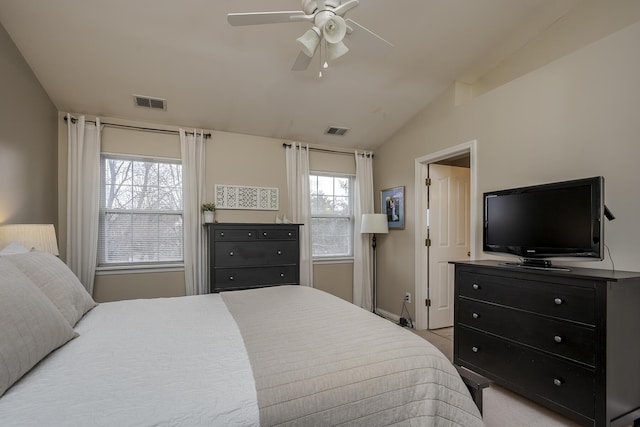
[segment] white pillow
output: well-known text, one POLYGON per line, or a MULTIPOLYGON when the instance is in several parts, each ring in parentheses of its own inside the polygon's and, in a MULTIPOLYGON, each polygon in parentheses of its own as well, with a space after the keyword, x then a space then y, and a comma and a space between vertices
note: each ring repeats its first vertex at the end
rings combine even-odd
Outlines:
POLYGON ((5 247, 1 250, 0 251, 0 256, 12 255, 16 254, 27 253, 30 251, 22 245, 16 242, 11 242, 5 247))
POLYGON ((47 252, 32 251, 27 253, 8 256, 4 258, 11 262, 31 280, 53 303, 60 311, 72 328, 85 313, 95 306, 95 302, 75 275, 59 258, 47 252))
POLYGON ((0 396, 35 365, 51 352, 66 343, 77 335, 60 312, 46 296, 16 267, 4 258, 0 258, 0 396))

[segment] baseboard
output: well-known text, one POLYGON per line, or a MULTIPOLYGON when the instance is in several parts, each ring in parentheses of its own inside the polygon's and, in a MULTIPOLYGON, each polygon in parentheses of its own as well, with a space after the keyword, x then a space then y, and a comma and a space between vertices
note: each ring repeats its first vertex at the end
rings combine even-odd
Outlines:
POLYGON ((383 317, 397 324, 399 323, 400 318, 401 317, 395 314, 381 309, 377 309, 376 312, 383 317))

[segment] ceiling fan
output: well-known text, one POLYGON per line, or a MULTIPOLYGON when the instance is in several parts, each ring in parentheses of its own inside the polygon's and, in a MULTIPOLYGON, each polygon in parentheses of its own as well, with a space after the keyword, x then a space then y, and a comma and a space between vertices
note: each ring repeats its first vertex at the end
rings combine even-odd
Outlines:
POLYGON ((312 28, 306 31, 297 41, 302 49, 291 70, 298 71, 303 71, 307 69, 316 52, 320 50, 322 68, 328 68, 328 63, 346 54, 350 50, 344 43, 345 36, 355 31, 370 35, 389 46, 393 45, 363 26, 352 20, 343 18, 347 12, 359 5, 359 0, 302 0, 302 11, 255 12, 251 13, 231 13, 227 15, 228 21, 231 25, 237 26, 308 21, 313 24, 312 28))

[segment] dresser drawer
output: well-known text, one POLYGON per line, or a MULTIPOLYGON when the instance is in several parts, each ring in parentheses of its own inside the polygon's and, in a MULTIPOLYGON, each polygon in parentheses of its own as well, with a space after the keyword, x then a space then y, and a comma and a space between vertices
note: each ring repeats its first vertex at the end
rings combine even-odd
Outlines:
POLYGON ((213 232, 213 238, 217 241, 249 241, 257 239, 258 233, 258 229, 252 229, 248 228, 244 229, 218 229, 213 232))
POLYGON ((215 267, 251 266, 291 264, 298 264, 298 245, 297 241, 259 241, 254 242, 216 242, 214 246, 215 253, 214 257, 215 267))
POLYGON ((594 371, 576 364, 479 332, 461 326, 456 330, 458 347, 457 363, 486 375, 493 379, 511 386, 526 385, 525 392, 529 395, 553 402, 592 419, 594 418, 594 371))
POLYGON ((298 231, 297 226, 296 228, 260 229, 258 231, 258 238, 268 240, 297 240, 298 236, 298 231))
POLYGON ((214 288, 212 291, 236 289, 243 289, 249 287, 261 287, 267 285, 298 284, 297 266, 273 266, 275 267, 225 268, 219 268, 214 270, 214 288))
POLYGON ((508 308, 487 303, 461 298, 458 301, 458 324, 464 325, 484 331, 564 357, 590 365, 595 367, 595 328, 573 324, 568 322, 540 316, 532 313, 508 308))
POLYGON ((571 286, 540 281, 526 280, 513 277, 481 274, 464 271, 456 271, 456 282, 457 292, 459 296, 485 301, 517 308, 563 319, 573 320, 591 325, 595 324, 595 289, 588 287, 571 286))

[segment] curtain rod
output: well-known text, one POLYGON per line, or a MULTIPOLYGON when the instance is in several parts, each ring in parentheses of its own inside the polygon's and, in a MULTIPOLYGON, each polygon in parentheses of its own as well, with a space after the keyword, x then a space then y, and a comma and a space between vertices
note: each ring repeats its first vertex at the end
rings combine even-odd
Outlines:
MULTIPOLYGON (((334 150, 324 149, 319 148, 309 147, 309 150, 312 151, 324 152, 329 153, 345 155, 353 155, 356 153, 351 152, 347 152, 334 150)), ((360 153, 359 156, 364 156, 373 158, 375 154, 368 154, 360 153)), ((292 144, 283 143, 283 147, 285 148, 292 147, 292 144)), ((302 149, 306 149, 308 147, 301 147, 302 149)))
MULTIPOLYGON (((128 125, 119 124, 104 122, 100 123, 105 126, 110 127, 129 129, 144 131, 149 132, 165 133, 172 134, 179 134, 179 131, 163 129, 151 128, 128 125)), ((211 138, 211 133, 205 133, 204 136, 205 139, 211 138)), ((71 119, 72 123, 76 123, 77 119, 73 117, 71 119)), ((95 124, 96 122, 92 120, 86 120, 86 122, 95 124)), ((67 116, 64 116, 63 120, 66 122, 67 120, 67 116)), ((194 132, 185 132, 188 134, 194 134, 194 132)))

